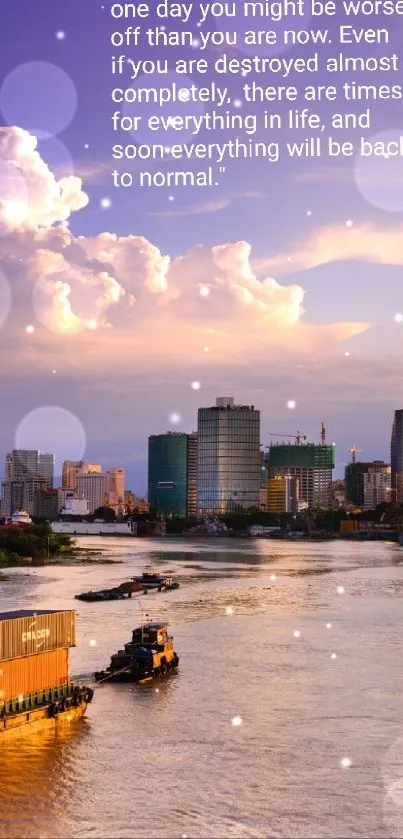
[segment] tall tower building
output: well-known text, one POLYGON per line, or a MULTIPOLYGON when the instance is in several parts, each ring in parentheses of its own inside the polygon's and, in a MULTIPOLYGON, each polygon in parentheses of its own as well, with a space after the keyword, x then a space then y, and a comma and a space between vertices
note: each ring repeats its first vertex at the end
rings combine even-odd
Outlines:
POLYGON ((330 506, 331 500, 332 471, 334 467, 335 448, 334 444, 290 443, 275 443, 270 445, 266 458, 269 479, 278 476, 289 476, 298 479, 299 493, 299 502, 309 508, 330 506))
POLYGON ((125 472, 124 468, 115 468, 107 471, 107 484, 108 504, 112 507, 116 507, 124 504, 125 488, 125 472))
POLYGON ((38 476, 44 478, 46 482, 46 486, 50 489, 53 488, 54 482, 55 454, 43 453, 39 452, 38 459, 38 476))
POLYGON ((100 507, 104 506, 107 499, 107 492, 108 478, 107 474, 97 473, 78 474, 76 488, 78 497, 87 500, 90 514, 100 507))
POLYGON ((391 466, 382 461, 364 462, 357 461, 347 464, 345 471, 345 475, 346 497, 348 501, 358 506, 367 509, 373 509, 382 501, 378 500, 374 507, 367 504, 372 504, 377 497, 382 497, 382 487, 384 496, 386 492, 389 497, 383 497, 383 500, 390 500, 391 490, 391 466), (367 492, 367 500, 364 493, 367 492))
POLYGON ((219 397, 214 407, 200 408, 198 412, 198 492, 197 509, 199 515, 212 515, 235 512, 245 512, 251 508, 260 508, 261 465, 260 454, 260 412, 253 406, 235 405, 233 397, 219 397))
POLYGON ((77 486, 77 480, 79 475, 98 474, 102 473, 102 468, 100 464, 91 464, 81 461, 64 460, 62 466, 62 488, 67 489, 76 490, 77 486))
POLYGON ((182 517, 195 515, 196 511, 197 485, 197 435, 177 432, 168 432, 164 434, 150 436, 148 442, 148 500, 157 515, 173 515, 182 517))
POLYGON ((391 442, 391 500, 399 503, 403 503, 403 409, 395 410, 392 429, 391 442))

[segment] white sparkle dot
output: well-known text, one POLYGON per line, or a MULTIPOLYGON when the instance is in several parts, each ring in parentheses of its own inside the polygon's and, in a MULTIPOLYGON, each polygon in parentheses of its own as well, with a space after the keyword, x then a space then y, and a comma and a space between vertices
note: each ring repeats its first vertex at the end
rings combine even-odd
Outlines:
POLYGON ((56 368, 55 370, 54 368, 52 371, 52 374, 56 374, 57 372, 56 368))
POLYGON ((291 262, 292 260, 292 259, 289 255, 287 258, 287 262, 291 262))
POLYGON ((209 348, 208 346, 204 346, 204 348, 203 348, 205 353, 208 353, 209 352, 209 348))
POLYGON ((329 629, 333 626, 332 625, 331 623, 327 623, 326 626, 327 629, 329 629))
POLYGON ((340 594, 344 594, 345 592, 345 590, 343 586, 339 586, 337 589, 337 593, 340 594))
POLYGON ((96 320, 89 320, 87 323, 87 328, 91 330, 95 330, 97 328, 97 324, 96 320))
POLYGON ((190 89, 182 88, 178 91, 178 99, 183 102, 185 102, 189 101, 190 95, 190 91, 188 90, 190 89))
POLYGON ((155 691, 157 693, 159 693, 159 688, 156 688, 155 691))
POLYGON ((343 768, 347 768, 351 766, 351 761, 348 757, 344 757, 346 758, 341 759, 340 763, 343 768))
POLYGON ((89 149, 89 145, 87 142, 85 145, 84 143, 84 148, 87 149, 89 149))
POLYGON ((200 21, 197 23, 197 26, 200 28, 202 24, 200 21))
POLYGON ((169 196, 168 200, 171 202, 173 202, 175 200, 174 197, 175 196, 169 196))
POLYGON ((201 386, 200 382, 196 381, 193 381, 191 384, 192 389, 195 390, 199 390, 201 386))
POLYGON ((240 726, 242 723, 242 718, 239 716, 235 716, 231 721, 233 726, 240 726))
POLYGON ((312 211, 310 210, 308 210, 306 214, 308 215, 306 216, 312 216, 312 211))
POLYGON ((57 40, 64 40, 66 36, 66 34, 64 31, 60 30, 55 33, 55 36, 57 40))
POLYGON ((331 659, 334 660, 337 658, 337 654, 336 653, 332 653, 331 655, 331 659))
POLYGON ((171 153, 171 148, 169 147, 165 147, 164 149, 164 153, 168 155, 169 154, 171 153))
POLYGON ((349 357, 350 356, 350 352, 348 351, 347 351, 344 353, 345 357, 349 357))
POLYGON ((296 630, 295 632, 294 630, 293 636, 297 638, 300 637, 300 631, 296 630))
POLYGON ((110 198, 105 197, 100 200, 100 205, 102 209, 108 209, 110 208, 112 203, 110 198))
POLYGON ((289 400, 287 403, 287 408, 291 410, 295 409, 296 405, 296 402, 293 400, 289 400))
POLYGON ((95 639, 91 639, 89 643, 90 646, 92 647, 96 646, 96 642, 97 643, 95 639))
POLYGON ((276 579, 276 575, 272 574, 274 575, 271 575, 270 579, 273 581, 277 580, 276 579))
POLYGON ((0 698, 3 698, 4 696, 4 691, 1 690, 0 693, 0 698))
POLYGON ((19 703, 22 703, 24 699, 24 695, 22 694, 18 696, 18 699, 19 703))
POLYGON ((209 295, 210 293, 210 289, 206 286, 202 286, 200 289, 200 295, 204 297, 210 296, 209 295))
POLYGON ((27 334, 33 334, 35 330, 35 327, 32 325, 27 325, 26 330, 25 330, 27 334))
POLYGON ((248 75, 248 71, 244 69, 241 71, 241 75, 244 77, 248 75))
POLYGON ((233 106, 236 108, 241 108, 243 103, 242 102, 240 99, 234 99, 233 102, 233 106))
POLYGON ((166 28, 165 25, 162 25, 159 27, 161 31, 165 31, 166 28))
POLYGON ((353 221, 349 219, 345 223, 346 227, 351 228, 352 228, 354 223, 353 221))
POLYGON ((232 615, 233 613, 233 608, 229 606, 229 607, 226 608, 226 614, 228 615, 232 615))
POLYGON ((201 43, 199 39, 197 38, 193 38, 192 42, 192 46, 193 48, 197 48, 199 47, 201 43))
POLYGON ((181 415, 178 413, 174 412, 172 413, 171 413, 169 417, 169 421, 173 424, 179 424, 181 421, 181 415))
POLYGON ((401 313, 396 313, 394 316, 394 318, 395 322, 399 323, 403 322, 403 314, 401 313))

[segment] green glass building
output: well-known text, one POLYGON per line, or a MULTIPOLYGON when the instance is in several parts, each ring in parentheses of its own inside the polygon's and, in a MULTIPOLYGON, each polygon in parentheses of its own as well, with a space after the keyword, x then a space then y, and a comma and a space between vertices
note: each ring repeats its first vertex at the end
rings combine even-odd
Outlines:
POLYGON ((174 432, 168 432, 164 434, 150 436, 148 442, 148 499, 152 509, 158 516, 192 516, 196 514, 197 496, 197 433, 190 434, 174 432))
POLYGON ((335 465, 335 444, 291 444, 283 443, 270 445, 266 458, 267 469, 269 478, 277 476, 291 476, 297 478, 299 482, 299 498, 311 508, 316 506, 325 507, 329 504, 332 479, 332 471, 335 465))

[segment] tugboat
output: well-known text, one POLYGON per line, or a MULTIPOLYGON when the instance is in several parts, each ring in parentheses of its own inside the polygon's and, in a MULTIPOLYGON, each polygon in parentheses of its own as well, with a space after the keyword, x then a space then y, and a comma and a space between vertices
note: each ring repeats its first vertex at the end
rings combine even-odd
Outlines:
POLYGON ((94 673, 95 681, 107 680, 117 682, 143 683, 159 676, 165 675, 178 667, 179 658, 174 649, 172 637, 168 635, 168 625, 163 623, 148 623, 134 630, 132 634, 132 641, 126 644, 124 649, 112 656, 110 666, 104 671, 94 673))

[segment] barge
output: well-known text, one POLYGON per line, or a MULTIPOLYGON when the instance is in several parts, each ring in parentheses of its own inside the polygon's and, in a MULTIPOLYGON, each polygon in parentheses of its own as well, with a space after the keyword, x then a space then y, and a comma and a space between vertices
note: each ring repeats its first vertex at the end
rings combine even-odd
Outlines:
POLYGON ((146 594, 150 591, 167 591, 179 588, 179 583, 175 582, 170 578, 161 577, 156 574, 149 574, 145 573, 140 577, 135 577, 129 582, 124 582, 120 586, 105 590, 85 592, 75 596, 76 599, 87 602, 97 602, 121 600, 131 598, 133 594, 138 593, 146 594))
POLYGON ((110 664, 106 670, 93 674, 97 682, 104 681, 142 683, 157 677, 163 676, 177 668, 179 663, 179 658, 174 648, 173 639, 168 633, 168 625, 163 623, 148 623, 134 630, 132 634, 132 640, 124 646, 124 650, 119 650, 116 654, 112 655, 110 664))
POLYGON ((0 746, 12 735, 30 732, 34 730, 56 728, 60 725, 70 723, 82 717, 93 697, 93 691, 90 687, 75 685, 69 678, 69 648, 75 646, 75 611, 20 610, 0 613, 0 746))

